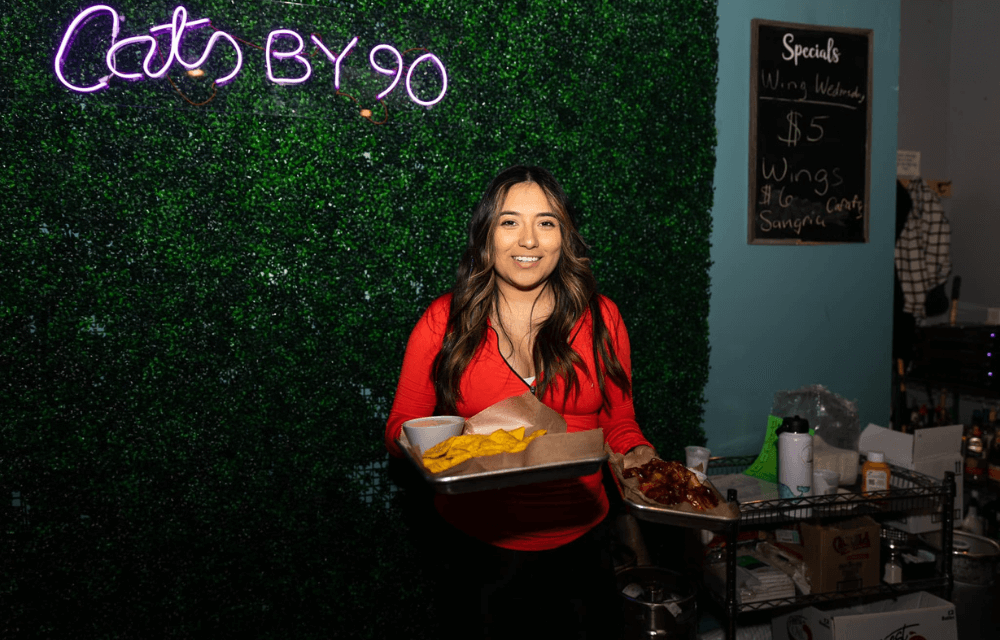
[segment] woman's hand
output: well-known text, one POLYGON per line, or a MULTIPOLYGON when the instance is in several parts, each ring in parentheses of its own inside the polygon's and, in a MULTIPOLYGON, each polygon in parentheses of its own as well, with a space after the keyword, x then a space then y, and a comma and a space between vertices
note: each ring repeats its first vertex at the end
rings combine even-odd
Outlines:
POLYGON ((626 453, 623 461, 625 469, 644 465, 657 456, 654 447, 646 445, 640 445, 633 448, 626 453))

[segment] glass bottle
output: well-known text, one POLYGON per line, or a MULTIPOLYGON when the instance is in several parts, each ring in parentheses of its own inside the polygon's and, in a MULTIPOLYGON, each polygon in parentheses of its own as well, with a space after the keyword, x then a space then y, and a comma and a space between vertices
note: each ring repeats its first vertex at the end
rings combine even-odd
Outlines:
POLYGON ((985 483, 985 468, 983 464, 983 451, 982 432, 979 425, 974 425, 966 444, 966 452, 964 470, 965 482, 971 486, 977 486, 985 483))
POLYGON ((983 535, 984 531, 983 522, 979 515, 979 492, 973 489, 970 493, 970 499, 966 509, 965 515, 961 523, 961 529, 969 533, 976 535, 983 535))
POLYGON ((1000 490, 1000 438, 995 430, 988 449, 986 457, 987 463, 987 475, 994 491, 1000 490))
POLYGON ((883 582, 890 584, 898 584, 902 582, 902 553, 899 541, 892 540, 887 544, 888 552, 888 557, 884 566, 883 582))

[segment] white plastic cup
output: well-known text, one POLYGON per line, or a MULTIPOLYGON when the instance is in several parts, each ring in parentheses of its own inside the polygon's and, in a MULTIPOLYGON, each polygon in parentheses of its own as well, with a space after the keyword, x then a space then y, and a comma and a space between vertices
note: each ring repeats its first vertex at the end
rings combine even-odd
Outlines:
POLYGON ((707 472, 707 468, 710 455, 710 449, 699 446, 685 446, 686 462, 686 467, 691 468, 696 468, 700 463, 702 472, 707 472))
POLYGON ((826 469, 813 469, 813 495, 819 496, 836 494, 839 484, 839 473, 826 469))

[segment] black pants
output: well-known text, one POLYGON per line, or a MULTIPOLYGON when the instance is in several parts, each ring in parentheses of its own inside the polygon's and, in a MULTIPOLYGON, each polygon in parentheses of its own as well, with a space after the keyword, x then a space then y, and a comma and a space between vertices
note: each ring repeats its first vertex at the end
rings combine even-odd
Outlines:
POLYGON ((580 538, 559 548, 543 551, 514 551, 486 544, 452 529, 445 566, 447 572, 438 582, 444 585, 437 607, 443 629, 451 638, 496 640, 542 638, 549 640, 613 640, 620 637, 622 628, 621 602, 617 589, 611 552, 610 526, 605 521, 580 538))

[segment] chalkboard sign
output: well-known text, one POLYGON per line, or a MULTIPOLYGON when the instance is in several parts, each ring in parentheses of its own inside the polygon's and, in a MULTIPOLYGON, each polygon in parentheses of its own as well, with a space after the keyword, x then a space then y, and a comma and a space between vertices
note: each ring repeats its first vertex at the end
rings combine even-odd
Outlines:
POLYGON ((868 242, 872 77, 872 31, 755 20, 752 21, 748 243, 753 244, 804 244, 868 242))

